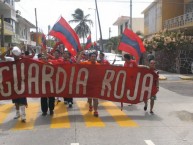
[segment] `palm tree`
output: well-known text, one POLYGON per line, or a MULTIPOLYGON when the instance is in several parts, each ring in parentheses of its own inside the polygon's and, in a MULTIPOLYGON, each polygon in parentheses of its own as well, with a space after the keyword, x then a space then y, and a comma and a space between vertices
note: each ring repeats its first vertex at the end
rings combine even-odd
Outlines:
POLYGON ((84 40, 87 36, 87 35, 91 33, 91 31, 89 25, 86 23, 90 23, 88 24, 93 25, 93 21, 87 18, 91 15, 89 14, 88 13, 85 17, 83 10, 82 10, 79 8, 76 9, 74 14, 72 14, 73 20, 70 20, 69 23, 75 22, 73 23, 78 23, 76 27, 75 28, 75 32, 78 34, 79 38, 83 38, 83 45, 85 41, 84 40))

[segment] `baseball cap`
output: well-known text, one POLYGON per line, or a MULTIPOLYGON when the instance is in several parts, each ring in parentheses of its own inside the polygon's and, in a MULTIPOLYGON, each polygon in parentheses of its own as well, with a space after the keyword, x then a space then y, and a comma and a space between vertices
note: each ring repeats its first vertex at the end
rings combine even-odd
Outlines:
POLYGON ((16 56, 20 56, 21 55, 21 51, 20 48, 19 48, 16 46, 14 46, 12 50, 12 53, 16 56))

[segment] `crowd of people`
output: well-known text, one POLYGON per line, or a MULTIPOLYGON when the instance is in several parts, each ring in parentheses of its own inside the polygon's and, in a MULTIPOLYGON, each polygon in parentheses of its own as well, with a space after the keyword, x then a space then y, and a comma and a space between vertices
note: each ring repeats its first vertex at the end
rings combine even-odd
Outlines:
MULTIPOLYGON (((72 56, 71 55, 68 51, 64 51, 62 52, 58 49, 56 49, 53 54, 45 53, 45 51, 41 52, 43 53, 38 54, 38 61, 45 63, 56 64, 71 64, 75 63, 79 64, 96 65, 111 65, 108 60, 105 59, 105 54, 102 52, 98 53, 97 51, 93 51, 89 53, 84 51, 82 51, 78 54, 76 58, 72 56), (99 55, 99 59, 97 59, 98 54, 99 55)), ((0 55, 1 59, 1 61, 15 61, 19 60, 23 58, 28 58, 33 59, 34 55, 35 57, 35 53, 32 49, 31 52, 31 56, 28 50, 23 55, 21 49, 15 46, 15 47, 7 49, 8 50, 0 55), (11 57, 6 55, 11 52, 11 57)), ((46 116, 48 112, 49 109, 49 115, 54 115, 54 112, 55 102, 61 102, 60 97, 57 97, 56 101, 54 96, 51 96, 47 97, 43 97, 40 99, 41 105, 42 116, 46 116)), ((13 118, 17 119, 21 117, 21 122, 26 122, 26 116, 25 109, 28 105, 27 104, 27 100, 24 96, 24 98, 13 99, 12 101, 15 105, 16 111, 16 116, 13 118)), ((99 116, 98 109, 99 100, 96 98, 92 98, 92 95, 89 99, 88 97, 88 102, 89 106, 88 111, 92 112, 93 110, 93 114, 96 118, 97 117, 99 116)), ((125 62, 124 67, 130 67, 128 68, 136 67, 140 67, 132 57, 130 54, 124 54, 124 56, 125 62)), ((158 75, 158 71, 155 68, 155 62, 154 57, 150 57, 148 61, 149 63, 149 69, 151 69, 157 73, 158 75)), ((73 108, 73 98, 66 96, 65 95, 64 100, 64 104, 67 104, 69 108, 73 108)), ((150 99, 150 113, 153 114, 153 111, 154 101, 156 98, 156 96, 152 96, 150 99)), ((144 109, 146 112, 148 104, 148 100, 144 102, 145 104, 144 109)), ((154 83, 156 84, 158 89, 159 89, 159 82, 157 81, 154 83)))

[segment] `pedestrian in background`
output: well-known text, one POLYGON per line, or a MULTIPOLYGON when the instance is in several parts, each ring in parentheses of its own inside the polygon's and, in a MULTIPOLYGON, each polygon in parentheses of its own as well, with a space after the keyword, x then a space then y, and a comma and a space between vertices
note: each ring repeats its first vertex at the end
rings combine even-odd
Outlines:
POLYGON ((148 62, 149 64, 150 62, 150 61, 155 59, 155 57, 152 52, 151 50, 147 56, 148 62))

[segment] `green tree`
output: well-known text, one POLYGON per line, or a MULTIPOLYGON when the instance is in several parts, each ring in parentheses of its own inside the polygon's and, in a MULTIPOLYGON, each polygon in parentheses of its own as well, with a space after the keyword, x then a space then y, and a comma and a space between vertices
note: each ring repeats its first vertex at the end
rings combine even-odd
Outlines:
POLYGON ((77 34, 78 34, 79 38, 83 38, 83 42, 85 45, 85 40, 84 40, 87 36, 87 35, 91 33, 91 31, 89 25, 86 23, 90 23, 88 24, 93 25, 93 21, 89 19, 88 19, 90 15, 91 14, 84 15, 84 13, 82 9, 78 8, 77 8, 74 13, 73 15, 72 13, 73 20, 70 20, 69 23, 78 23, 76 27, 74 29, 77 34))
POLYGON ((117 49, 120 41, 120 37, 122 36, 117 36, 115 37, 111 37, 106 44, 106 48, 108 52, 111 52, 111 50, 116 51, 114 52, 118 53, 122 52, 117 49))

